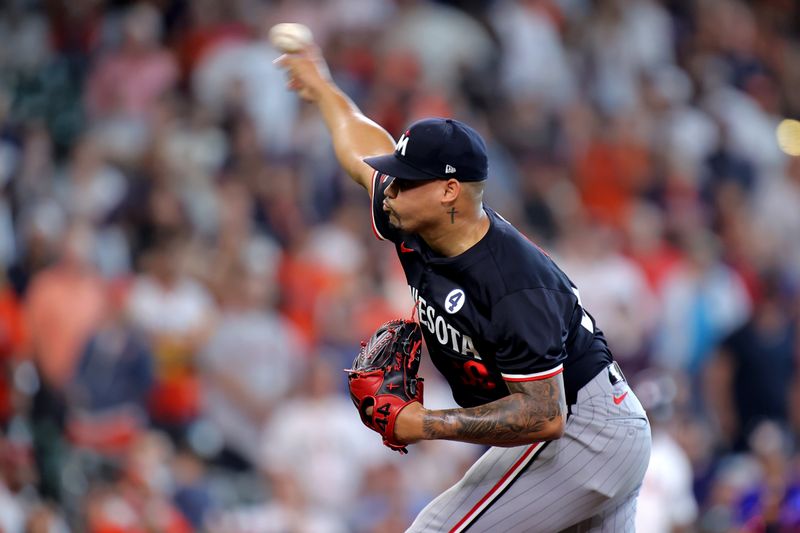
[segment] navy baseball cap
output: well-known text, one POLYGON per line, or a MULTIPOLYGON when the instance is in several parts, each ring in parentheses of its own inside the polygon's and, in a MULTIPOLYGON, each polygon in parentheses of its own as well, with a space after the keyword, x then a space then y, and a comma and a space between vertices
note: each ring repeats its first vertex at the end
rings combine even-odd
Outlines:
POLYGON ((363 159, 370 166, 383 174, 406 180, 425 180, 454 178, 463 182, 484 181, 488 175, 488 160, 484 141, 474 129, 456 120, 441 118, 430 118, 414 122, 398 140, 394 153, 363 159))

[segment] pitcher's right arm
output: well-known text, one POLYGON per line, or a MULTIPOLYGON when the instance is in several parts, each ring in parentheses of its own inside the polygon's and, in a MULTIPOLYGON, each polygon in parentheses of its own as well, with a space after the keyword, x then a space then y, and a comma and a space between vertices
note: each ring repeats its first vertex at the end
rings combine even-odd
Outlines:
POLYGON ((275 63, 287 71, 289 78, 289 88, 297 91, 300 97, 316 104, 331 135, 336 156, 340 164, 347 173, 371 195, 372 179, 375 171, 362 160, 367 157, 391 153, 394 149, 394 141, 386 130, 364 115, 352 101, 331 79, 327 66, 318 47, 313 45, 298 53, 284 54, 275 63))

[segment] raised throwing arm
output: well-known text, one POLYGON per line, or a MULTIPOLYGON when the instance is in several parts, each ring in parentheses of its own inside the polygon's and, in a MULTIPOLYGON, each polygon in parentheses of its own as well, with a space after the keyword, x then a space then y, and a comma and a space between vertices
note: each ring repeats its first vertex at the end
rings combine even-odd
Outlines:
POLYGON ((317 46, 313 45, 298 53, 284 54, 275 63, 285 69, 289 77, 289 87, 298 92, 300 97, 317 105, 327 127, 331 134, 335 153, 340 164, 351 177, 371 193, 371 186, 374 170, 362 161, 366 157, 390 153, 394 150, 394 142, 386 130, 364 115, 352 101, 339 88, 332 80, 325 62, 317 46))

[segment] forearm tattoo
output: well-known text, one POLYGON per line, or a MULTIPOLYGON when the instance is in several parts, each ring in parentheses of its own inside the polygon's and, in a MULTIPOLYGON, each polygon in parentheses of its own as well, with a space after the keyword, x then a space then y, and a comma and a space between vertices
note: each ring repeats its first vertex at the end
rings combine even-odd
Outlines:
POLYGON ((531 382, 506 382, 511 394, 501 399, 478 407, 457 409, 427 411, 423 420, 424 439, 449 439, 490 445, 509 446, 520 445, 547 438, 548 430, 557 418, 566 416, 567 411, 562 377, 560 375, 550 379, 531 382))

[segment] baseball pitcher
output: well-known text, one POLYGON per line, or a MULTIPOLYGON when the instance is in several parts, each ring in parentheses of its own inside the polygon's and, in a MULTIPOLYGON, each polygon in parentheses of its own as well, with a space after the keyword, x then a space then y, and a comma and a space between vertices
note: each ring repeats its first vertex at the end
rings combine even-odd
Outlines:
POLYGON ((416 305, 415 320, 399 320, 382 326, 362 348, 349 373, 351 395, 365 424, 380 434, 385 444, 399 451, 422 439, 448 439, 491 446, 458 483, 433 500, 410 525, 409 532, 535 532, 584 531, 618 533, 634 531, 635 502, 650 455, 650 429, 646 414, 624 378, 592 316, 582 307, 578 289, 546 254, 482 201, 484 185, 489 174, 485 143, 475 130, 454 119, 430 118, 411 124, 395 143, 381 127, 366 117, 332 81, 319 50, 312 44, 282 56, 277 63, 288 72, 289 86, 318 107, 332 136, 336 156, 347 173, 371 195, 373 230, 378 239, 393 242, 416 305), (424 409, 422 381, 416 375, 422 338, 436 368, 445 377, 460 408, 443 410, 424 409))

